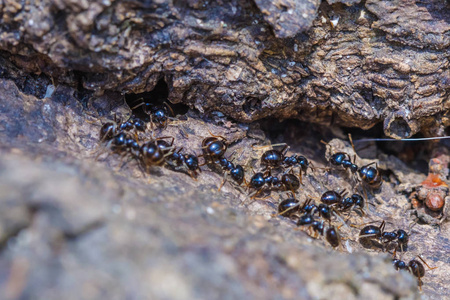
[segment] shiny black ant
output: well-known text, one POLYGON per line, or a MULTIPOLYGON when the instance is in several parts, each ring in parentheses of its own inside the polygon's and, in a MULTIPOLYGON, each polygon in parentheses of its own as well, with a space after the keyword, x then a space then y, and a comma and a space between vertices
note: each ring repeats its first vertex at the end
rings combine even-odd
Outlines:
POLYGON ((177 170, 182 167, 184 167, 187 171, 191 177, 195 179, 198 174, 196 173, 202 171, 199 167, 198 157, 194 154, 190 154, 182 153, 183 149, 184 148, 179 148, 178 150, 171 152, 167 155, 166 160, 167 164, 177 170))
POLYGON ((300 167, 299 177, 300 179, 300 184, 302 181, 302 173, 306 174, 308 166, 313 169, 311 164, 306 157, 299 155, 286 156, 289 147, 285 144, 276 144, 271 146, 284 145, 282 151, 273 149, 267 151, 262 154, 260 161, 262 166, 265 166, 265 170, 269 170, 273 168, 285 167, 286 168, 300 167))
POLYGON ((131 116, 127 121, 120 123, 119 127, 119 131, 132 131, 134 130, 136 132, 145 132, 146 128, 146 126, 145 122, 141 119, 135 116, 131 116))
POLYGON ((165 101, 164 105, 156 105, 151 102, 147 102, 142 98, 138 99, 139 103, 130 109, 133 111, 142 106, 142 109, 145 114, 149 116, 152 127, 155 123, 158 128, 167 128, 168 120, 173 118, 168 114, 170 110, 171 116, 175 115, 172 109, 165 101))
POLYGON ((137 139, 137 132, 145 132, 146 127, 144 121, 139 118, 132 116, 127 121, 123 122, 119 122, 115 120, 116 117, 114 116, 114 121, 110 121, 102 125, 100 129, 99 136, 100 142, 104 142, 112 140, 117 135, 122 132, 134 132, 137 139))
MULTIPOLYGON (((115 152, 127 151, 132 154, 136 154, 136 149, 139 154, 139 145, 136 140, 129 136, 124 132, 117 131, 116 123, 106 123, 101 127, 100 132, 100 140, 103 142, 107 142, 105 147, 110 148, 115 152)), ((138 154, 134 156, 140 156, 138 154)))
POLYGON ((278 214, 287 217, 291 217, 300 213, 304 213, 304 217, 307 215, 313 217, 317 214, 322 218, 331 223, 332 213, 335 213, 332 207, 323 203, 316 205, 311 198, 304 202, 302 206, 300 206, 299 201, 292 197, 283 201, 279 204, 278 210, 278 214))
POLYGON ((307 214, 303 214, 297 222, 297 226, 307 226, 313 230, 315 234, 314 238, 316 238, 320 235, 324 236, 324 233, 327 241, 334 249, 340 245, 340 236, 336 228, 332 225, 328 226, 326 230, 325 229, 324 221, 316 221, 313 215, 307 214))
MULTIPOLYGON (((132 158, 139 159, 141 155, 141 148, 136 138, 124 132, 117 131, 116 123, 107 123, 102 126, 100 133, 101 139, 102 141, 106 142, 105 148, 109 148, 115 153, 121 155, 120 164, 120 169, 123 165, 122 162, 128 153, 132 158), (115 131, 117 134, 113 136, 112 135, 115 131)), ((96 159, 103 153, 99 152, 96 159)))
POLYGON ((176 149, 173 147, 174 137, 168 136, 160 137, 154 141, 155 143, 165 158, 166 164, 176 170, 183 168, 187 171, 190 176, 195 179, 198 174, 196 173, 202 171, 199 167, 198 157, 194 154, 190 154, 182 153, 183 148, 176 149), (172 139, 169 143, 164 139, 172 139))
MULTIPOLYGON (((353 162, 351 161, 350 156, 349 154, 342 152, 335 152, 330 156, 329 161, 332 165, 337 166, 343 166, 345 170, 349 169, 354 175, 358 170, 358 166, 355 164, 356 156, 357 155, 354 155, 353 162)), ((322 140, 321 139, 321 143, 325 144, 326 146, 330 147, 330 149, 333 153, 333 149, 331 145, 322 140)))
POLYGON ((321 202, 327 205, 337 205, 342 202, 342 200, 346 193, 346 191, 344 190, 340 193, 330 190, 323 193, 320 199, 321 202))
POLYGON ((235 183, 240 186, 244 181, 246 184, 245 177, 245 172, 242 166, 237 164, 236 165, 231 162, 231 161, 224 157, 219 158, 219 164, 225 172, 224 174, 224 178, 218 190, 220 191, 220 190, 225 183, 227 179, 227 175, 229 174, 235 183))
POLYGON ((299 201, 293 197, 284 200, 279 203, 278 208, 278 215, 279 215, 290 218, 295 215, 300 211, 299 201))
MULTIPOLYGON (((345 169, 349 169, 353 175, 358 174, 361 181, 362 181, 373 189, 377 189, 381 186, 382 182, 382 177, 376 164, 375 168, 370 166, 376 163, 375 162, 366 165, 359 168, 355 163, 356 157, 356 153, 353 158, 353 163, 351 160, 349 154, 342 152, 332 153, 329 160, 331 164, 337 166, 342 165, 345 169)), ((354 151, 356 152, 352 139, 349 133, 349 139, 354 151)), ((321 141, 325 145, 330 147, 332 152, 332 147, 327 142, 321 141)))
POLYGON ((147 173, 148 172, 150 166, 160 166, 164 165, 166 156, 170 155, 170 153, 164 153, 155 141, 150 141, 143 144, 140 149, 141 157, 143 163, 146 168, 147 173))
POLYGON ((273 149, 267 151, 262 154, 260 161, 262 166, 265 166, 265 169, 276 168, 280 167, 285 157, 285 155, 288 150, 288 145, 285 144, 282 150, 281 151, 273 149))
POLYGON ((365 203, 364 199, 361 195, 357 194, 354 194, 349 197, 346 197, 341 200, 337 205, 337 210, 340 212, 350 211, 350 212, 356 209, 363 215, 365 215, 364 209, 365 203))
POLYGON ((385 228, 385 221, 382 221, 380 225, 381 226, 369 225, 365 227, 361 230, 359 235, 359 239, 361 243, 365 243, 370 242, 375 240, 382 244, 384 250, 386 245, 392 242, 396 242, 397 246, 402 252, 406 249, 409 239, 409 233, 401 229, 389 232, 384 230, 385 228))
POLYGON ((345 195, 346 191, 344 190, 340 193, 330 190, 323 193, 320 199, 322 203, 318 205, 311 203, 312 199, 310 199, 307 201, 302 209, 304 211, 307 213, 311 213, 313 214, 317 213, 323 218, 330 222, 333 214, 343 225, 348 226, 345 221, 341 218, 339 214, 338 205, 342 202, 345 195))
POLYGON ((291 217, 299 213, 304 213, 305 215, 309 215, 313 217, 316 214, 325 219, 329 221, 331 220, 331 210, 329 206, 324 204, 316 205, 311 198, 305 201, 301 207, 299 201, 293 197, 294 195, 292 194, 292 197, 282 201, 278 207, 278 214, 287 217, 291 217))
POLYGON ((202 146, 201 146, 203 154, 198 156, 204 158, 205 162, 204 164, 212 163, 213 164, 220 164, 219 160, 225 153, 228 147, 227 139, 221 136, 213 135, 210 131, 211 137, 204 138, 202 142, 202 146))
POLYGON ((151 124, 155 124, 160 128, 167 128, 168 121, 170 117, 169 114, 167 107, 169 108, 173 116, 173 112, 171 108, 165 102, 166 106, 153 106, 148 104, 150 103, 146 103, 144 107, 144 112, 148 114, 150 116, 150 120, 151 124))
POLYGON ((382 178, 378 168, 376 164, 374 169, 374 167, 369 167, 374 164, 376 163, 371 163, 369 164, 361 167, 358 171, 359 177, 360 175, 361 180, 374 189, 379 189, 382 184, 382 178))
MULTIPOLYGON (((394 257, 392 261, 395 269, 398 270, 407 270, 418 279, 419 288, 421 291, 422 284, 422 280, 421 278, 425 276, 425 269, 421 262, 415 259, 411 260, 407 263, 401 259, 402 258, 398 259, 396 257, 396 253, 394 250, 394 257)), ((416 256, 431 270, 438 268, 436 267, 430 267, 420 255, 416 256)))
POLYGON ((253 198, 260 193, 264 186, 271 187, 276 188, 274 189, 279 189, 283 188, 292 192, 295 193, 295 191, 299 189, 300 185, 300 181, 295 175, 286 173, 281 176, 281 178, 274 176, 269 172, 264 173, 258 172, 251 177, 250 181, 247 185, 249 188, 258 189, 252 197, 253 198))
POLYGON ((245 177, 245 173, 244 168, 238 164, 234 165, 231 161, 224 157, 224 155, 228 147, 228 143, 226 138, 222 136, 212 134, 210 131, 211 137, 203 138, 202 144, 202 148, 203 154, 198 157, 204 157, 205 163, 203 164, 214 164, 218 165, 225 171, 223 180, 218 190, 220 190, 227 180, 227 175, 229 174, 235 183, 236 182, 240 186, 244 181, 246 184, 245 177))

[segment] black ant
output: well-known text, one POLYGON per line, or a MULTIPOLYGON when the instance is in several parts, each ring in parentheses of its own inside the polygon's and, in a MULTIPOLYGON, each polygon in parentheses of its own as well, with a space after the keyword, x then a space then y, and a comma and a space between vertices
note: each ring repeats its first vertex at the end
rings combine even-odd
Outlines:
MULTIPOLYGON (((407 263, 401 259, 402 258, 398 259, 396 257, 396 253, 394 250, 394 257, 392 261, 395 269, 398 270, 407 270, 418 279, 419 287, 420 291, 422 286, 422 282, 421 278, 425 276, 425 269, 421 262, 415 259, 411 260, 407 263)), ((436 267, 430 267, 420 255, 416 256, 431 270, 438 268, 436 267)))
POLYGON ((146 126, 145 122, 141 119, 135 116, 131 116, 128 120, 124 122, 119 125, 119 130, 122 131, 132 131, 132 130, 136 131, 145 132, 146 128, 146 126))
POLYGON ((155 124, 160 128, 167 128, 168 120, 172 118, 169 115, 169 109, 173 117, 174 113, 172 109, 165 101, 164 105, 156 105, 153 103, 144 101, 143 98, 137 100, 141 102, 130 109, 133 111, 142 106, 143 112, 150 117, 150 122, 152 125, 155 124))
MULTIPOLYGON (((331 155, 329 160, 331 164, 337 166, 342 165, 345 169, 349 169, 354 174, 358 174, 361 180, 368 185, 373 189, 377 189, 381 186, 382 182, 382 177, 376 164, 375 168, 370 166, 376 163, 375 162, 366 165, 359 168, 355 163, 356 157, 356 153, 353 158, 353 163, 350 158, 350 156, 346 153, 342 152, 338 152, 331 155)), ((356 152, 352 139, 349 133, 349 139, 354 151, 356 152)), ((328 146, 332 149, 331 145, 323 141, 320 141, 328 146)))
POLYGON ((173 144, 174 138, 170 136, 161 137, 156 140, 155 143, 165 157, 165 161, 167 164, 175 169, 179 169, 180 167, 184 167, 187 171, 191 177, 195 179, 197 175, 197 171, 202 171, 199 167, 198 158, 195 154, 188 154, 182 153, 183 149, 184 148, 174 149, 173 144), (164 139, 172 139, 169 143, 164 139))
POLYGON ((319 234, 323 236, 325 232, 325 237, 328 243, 334 248, 338 247, 340 244, 340 236, 338 232, 335 227, 331 225, 325 230, 324 222, 322 221, 315 221, 313 215, 307 214, 303 214, 299 219, 297 223, 297 226, 310 226, 310 228, 312 228, 315 233, 315 239, 319 234))
POLYGON ((298 178, 294 175, 285 173, 279 179, 277 176, 273 176, 270 172, 266 172, 266 174, 259 172, 251 176, 250 182, 246 185, 250 188, 253 188, 258 190, 253 197, 259 194, 259 193, 264 186, 273 187, 279 189, 283 187, 287 190, 289 190, 294 193, 298 190, 300 186, 300 182, 298 178))
POLYGON ((266 167, 264 169, 278 168, 282 166, 287 168, 289 167, 293 167, 300 166, 300 171, 299 175, 300 179, 300 182, 302 182, 302 172, 306 174, 308 167, 313 168, 307 158, 303 156, 299 155, 286 156, 287 151, 289 147, 285 144, 280 144, 285 146, 283 147, 282 151, 273 149, 265 152, 263 154, 261 157, 261 165, 266 167))
POLYGON ((132 150, 137 142, 131 138, 124 132, 116 132, 117 129, 113 123, 107 123, 103 125, 100 132, 101 140, 107 142, 105 148, 111 148, 115 152, 120 152, 123 150, 127 150, 127 146, 132 150), (111 133, 116 133, 114 135, 111 133))
MULTIPOLYGON (((150 117, 151 124, 155 124, 156 123, 159 128, 167 128, 168 121, 169 117, 169 113, 166 107, 164 106, 151 106, 148 105, 144 106, 144 112, 146 112, 150 117)), ((170 107, 168 108, 172 111, 170 107)), ((173 116, 173 111, 172 114, 173 116)))
POLYGON ((339 216, 338 211, 333 207, 341 201, 342 195, 345 191, 340 194, 334 191, 328 191, 322 194, 321 200, 321 204, 317 205, 313 202, 311 198, 306 201, 301 209, 305 213, 313 215, 317 213, 323 218, 331 222, 332 214, 343 224, 347 226, 344 220, 339 216))
POLYGON ((225 170, 224 179, 219 189, 220 190, 225 183, 227 174, 229 173, 232 179, 239 185, 241 185, 244 181, 245 183, 245 172, 242 166, 237 164, 236 165, 231 162, 231 161, 224 157, 223 157, 219 159, 219 165, 223 168, 224 172, 225 170))
POLYGON ((202 171, 199 167, 198 159, 196 155, 182 153, 183 148, 181 148, 177 150, 169 153, 166 158, 166 162, 171 166, 177 169, 181 167, 185 167, 190 176, 195 179, 197 175, 197 171, 202 171))
POLYGON ((280 202, 278 206, 278 215, 284 216, 289 218, 296 214, 300 211, 299 202, 298 200, 292 197, 291 197, 280 202))
POLYGON ((166 155, 167 156, 171 154, 169 153, 165 153, 159 148, 157 143, 153 141, 150 141, 145 143, 141 146, 141 150, 140 150, 142 161, 148 172, 148 168, 151 166, 162 166, 165 162, 166 155))
POLYGON ((221 136, 213 135, 210 131, 210 134, 213 136, 203 139, 202 143, 202 147, 203 154, 198 157, 204 157, 205 161, 205 164, 209 163, 218 164, 220 159, 225 153, 228 147, 227 139, 221 136))
POLYGON ((341 200, 337 205, 337 210, 341 212, 348 211, 348 210, 353 211, 354 209, 358 209, 360 211, 362 215, 365 215, 364 209, 365 203, 364 199, 361 195, 357 194, 354 194, 349 197, 346 197, 341 200))
MULTIPOLYGON (((129 132, 134 131, 136 138, 137 136, 136 134, 138 131, 145 132, 145 122, 137 117, 132 116, 126 121, 121 123, 116 121, 116 120, 108 122, 101 126, 99 134, 100 142, 110 141, 121 132, 129 132)), ((114 118, 115 120, 115 115, 114 118)))
POLYGON ((210 132, 211 136, 203 139, 202 144, 202 148, 203 154, 198 157, 204 157, 205 161, 204 164, 211 163, 219 165, 225 172, 223 181, 219 188, 219 191, 225 183, 227 174, 229 173, 232 179, 240 186, 245 180, 245 173, 244 168, 240 165, 234 165, 231 161, 224 157, 223 157, 228 147, 227 139, 223 136, 215 135, 210 132))
POLYGON ((329 221, 331 220, 331 209, 328 205, 322 204, 318 206, 313 202, 311 198, 304 202, 302 206, 300 206, 299 201, 295 199, 292 194, 292 198, 284 200, 280 203, 278 207, 279 215, 290 217, 295 214, 299 213, 303 213, 312 217, 317 213, 321 217, 329 221))
POLYGON ((100 142, 103 142, 112 140, 114 136, 118 134, 118 127, 116 122, 108 122, 104 124, 103 124, 100 130, 99 136, 100 142))
POLYGON ((131 154, 134 158, 139 158, 140 156, 140 146, 137 141, 137 140, 131 137, 127 137, 125 141, 125 148, 127 152, 131 154))
POLYGON ((369 166, 374 164, 376 163, 371 163, 369 164, 361 167, 358 171, 359 176, 360 176, 362 181, 369 185, 370 187, 374 189, 378 189, 382 184, 382 178, 378 168, 377 165, 375 167, 371 167, 369 166))
MULTIPOLYGON (((120 165, 122 165, 122 161, 126 156, 126 154, 130 154, 134 158, 139 159, 141 155, 141 148, 137 140, 128 134, 122 131, 117 131, 116 123, 107 123, 102 126, 100 133, 101 141, 107 142, 104 148, 110 148, 112 151, 121 155, 121 161, 120 165), (118 134, 112 135, 115 131, 118 134)), ((101 155, 100 151, 96 158, 97 159, 101 155)))
POLYGON ((360 232, 359 236, 360 242, 365 243, 369 241, 378 240, 383 246, 383 248, 388 244, 395 241, 397 244, 397 248, 400 248, 402 252, 407 246, 409 239, 409 233, 401 229, 394 231, 390 232, 384 231, 385 227, 385 221, 382 221, 380 226, 371 225, 365 226, 360 232))
POLYGON ((320 200, 321 202, 327 205, 337 205, 342 202, 342 200, 346 193, 346 192, 344 189, 341 193, 337 193, 339 192, 329 190, 323 193, 320 200))
MULTIPOLYGON (((342 152, 338 152, 334 153, 330 156, 329 161, 332 165, 337 166, 343 165, 344 169, 350 169, 350 171, 354 174, 358 171, 359 167, 355 164, 356 154, 354 157, 352 162, 349 154, 342 152)), ((332 146, 322 140, 321 139, 321 143, 325 144, 325 145, 330 147, 331 151, 333 151, 332 146)))
POLYGON ((266 170, 272 168, 276 168, 280 167, 285 157, 285 155, 288 149, 288 145, 284 144, 284 146, 282 150, 281 151, 273 149, 267 151, 262 154, 260 161, 262 166, 265 166, 266 170))

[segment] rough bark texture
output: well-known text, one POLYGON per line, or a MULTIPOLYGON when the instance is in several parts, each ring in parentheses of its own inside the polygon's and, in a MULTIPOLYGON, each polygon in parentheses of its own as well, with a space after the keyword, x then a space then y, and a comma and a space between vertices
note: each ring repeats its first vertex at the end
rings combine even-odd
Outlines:
POLYGON ((57 81, 80 86, 100 94, 106 91, 118 91, 122 93, 138 93, 151 90, 160 78, 164 78, 170 87, 169 101, 186 103, 202 112, 218 110, 240 121, 249 122, 270 116, 282 119, 293 118, 316 122, 335 120, 341 125, 368 128, 379 122, 383 122, 386 135, 398 138, 407 137, 419 131, 429 134, 442 134, 443 127, 450 124, 448 116, 450 81, 449 59, 450 55, 450 3, 444 0, 435 0, 424 3, 407 0, 383 1, 341 1, 347 5, 305 0, 253 1, 90 1, 54 0, 25 2, 3 0, 0 4, 0 49, 5 51, 2 55, 29 72, 38 74, 42 72, 57 81))

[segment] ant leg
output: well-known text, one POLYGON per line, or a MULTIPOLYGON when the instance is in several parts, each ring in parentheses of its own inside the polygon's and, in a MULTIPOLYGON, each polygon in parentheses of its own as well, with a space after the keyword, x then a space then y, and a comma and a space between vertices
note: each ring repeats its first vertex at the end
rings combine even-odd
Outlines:
MULTIPOLYGON (((98 151, 98 153, 95 158, 95 161, 98 161, 100 157, 103 153, 100 151, 98 151)), ((110 153, 108 152, 105 158, 105 159, 109 157, 110 153)), ((105 146, 104 150, 106 148, 105 146)))
POLYGON ((197 176, 199 175, 194 171, 188 170, 188 174, 193 180, 198 181, 197 176))
POLYGON ((370 163, 362 167, 367 167, 372 165, 375 164, 376 164, 376 168, 377 167, 377 163, 375 162, 371 162, 373 163, 370 163))
POLYGON ((125 162, 123 161, 127 155, 125 154, 123 154, 120 156, 120 160, 118 166, 115 171, 118 172, 122 170, 122 168, 131 160, 129 160, 125 162))
POLYGON ((200 164, 199 163, 199 167, 207 165, 206 160, 204 163, 200 164))
POLYGON ((172 108, 167 102, 168 101, 164 101, 164 105, 169 109, 172 116, 175 116, 174 112, 172 108))
POLYGON ((422 281, 420 277, 418 278, 419 286, 419 290, 422 291, 422 281))
POLYGON ((287 212, 299 206, 300 205, 299 203, 295 205, 290 207, 283 211, 279 213, 275 214, 275 216, 282 215, 287 212))
POLYGON ((386 222, 383 220, 379 228, 381 233, 384 232, 386 222))
POLYGON ((347 224, 333 208, 332 212, 336 217, 342 224, 343 225, 348 228, 350 227, 347 225, 347 224))
POLYGON ((188 139, 189 137, 189 135, 183 127, 184 126, 180 126, 178 127, 181 134, 184 138, 188 139))
MULTIPOLYGON (((146 102, 142 102, 137 105, 129 109, 133 110, 132 111, 146 104, 144 103, 146 102)), ((137 100, 143 99, 141 98, 137 100)))
POLYGON ((250 198, 250 199, 254 200, 253 199, 257 198, 257 196, 264 190, 262 188, 256 191, 255 192, 250 198))
POLYGON ((354 224, 350 225, 350 226, 355 228, 359 228, 363 226, 376 223, 380 222, 378 221, 372 221, 370 222, 369 222, 361 224, 356 225, 354 224))
POLYGON ((283 148, 280 152, 281 152, 283 156, 285 156, 289 148, 289 147, 286 143, 283 148))
MULTIPOLYGON (((104 149, 102 150, 109 149, 111 147, 112 141, 112 140, 108 142, 105 146, 101 147, 101 145, 99 145, 101 149, 98 150, 99 153, 96 155, 95 160, 96 161, 98 161, 99 157, 103 154, 100 150, 104 149)), ((109 156, 109 152, 108 152, 106 157, 105 158, 105 159, 109 156)))
POLYGON ((255 150, 261 150, 269 148, 272 148, 278 146, 287 146, 287 144, 285 143, 280 143, 278 144, 274 144, 261 146, 255 147, 255 145, 252 145, 252 149, 255 150))
POLYGON ((420 255, 420 253, 417 257, 431 270, 439 268, 437 267, 430 267, 426 262, 420 255))
POLYGON ((172 136, 162 136, 164 137, 159 137, 155 139, 156 141, 159 140, 167 139, 171 139, 170 146, 172 146, 175 138, 172 136))
POLYGON ((228 173, 226 172, 224 172, 224 175, 223 180, 221 184, 218 189, 219 192, 223 186, 226 182, 227 181, 227 177, 228 173))
POLYGON ((360 185, 363 191, 364 197, 369 205, 373 205, 375 208, 375 204, 372 204, 374 203, 368 201, 369 199, 368 200, 368 195, 366 190, 363 184, 362 183, 361 181, 360 184, 360 185))
POLYGON ((360 208, 358 209, 362 216, 365 217, 367 215, 363 208, 360 208))
POLYGON ((221 138, 222 140, 226 141, 228 140, 224 137, 219 135, 214 135, 208 128, 208 133, 209 131, 210 135, 217 138, 221 138))

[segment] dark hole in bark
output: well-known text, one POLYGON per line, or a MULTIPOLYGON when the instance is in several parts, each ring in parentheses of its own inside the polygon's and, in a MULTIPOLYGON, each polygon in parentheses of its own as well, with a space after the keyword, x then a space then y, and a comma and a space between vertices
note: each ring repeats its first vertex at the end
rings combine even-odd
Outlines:
POLYGON ((76 71, 74 71, 74 75, 77 79, 77 89, 75 93, 74 94, 75 98, 80 101, 84 108, 87 108, 87 104, 94 92, 91 90, 85 89, 83 83, 83 76, 82 72, 76 71))
MULTIPOLYGON (((25 94, 34 96, 42 100, 46 96, 47 87, 53 83, 50 77, 43 73, 39 74, 28 74, 23 72, 11 63, 0 56, 0 78, 7 79, 14 81, 19 90, 25 94)), ((0 50, 0 54, 7 55, 1 51, 0 50)))
MULTIPOLYGON (((146 103, 150 103, 156 106, 163 106, 170 107, 169 114, 174 114, 173 116, 186 114, 189 109, 188 106, 181 103, 173 104, 168 101, 169 92, 169 88, 163 77, 157 83, 153 90, 148 92, 141 93, 135 94, 126 94, 125 99, 128 106, 132 109, 136 107, 144 101, 146 103)), ((145 114, 143 110, 143 105, 133 110, 133 113, 138 116, 144 118, 145 114)))
POLYGON ((410 136, 411 134, 411 129, 407 122, 402 118, 398 117, 399 118, 395 118, 389 125, 388 129, 392 134, 396 135, 401 138, 406 138, 410 136))

